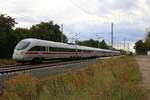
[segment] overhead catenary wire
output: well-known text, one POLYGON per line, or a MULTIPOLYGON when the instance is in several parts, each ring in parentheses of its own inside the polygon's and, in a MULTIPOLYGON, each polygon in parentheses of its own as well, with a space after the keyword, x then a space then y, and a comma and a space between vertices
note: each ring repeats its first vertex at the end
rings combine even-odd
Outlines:
POLYGON ((90 12, 86 9, 79 5, 75 2, 73 0, 69 0, 72 4, 87 14, 92 16, 95 17, 99 18, 101 16, 95 15, 95 14, 90 12))
POLYGON ((100 16, 95 14, 95 13, 89 11, 78 4, 72 0, 69 0, 72 4, 81 10, 85 13, 91 16, 92 18, 93 16, 95 20, 96 17, 97 20, 101 18, 100 16))
MULTIPOLYGON (((100 18, 100 16, 96 15, 93 13, 89 11, 75 2, 76 1, 70 0, 69 0, 72 4, 81 10, 85 13, 92 16, 96 18, 100 18)), ((114 23, 112 21, 111 26, 111 45, 113 49, 114 44, 113 33, 113 29, 114 23)), ((110 33, 109 32, 109 34, 110 34, 110 33)), ((110 40, 109 39, 109 41, 110 41, 110 40)))
POLYGON ((71 3, 84 12, 88 14, 93 16, 93 13, 92 13, 85 9, 80 6, 72 0, 69 0, 71 3))

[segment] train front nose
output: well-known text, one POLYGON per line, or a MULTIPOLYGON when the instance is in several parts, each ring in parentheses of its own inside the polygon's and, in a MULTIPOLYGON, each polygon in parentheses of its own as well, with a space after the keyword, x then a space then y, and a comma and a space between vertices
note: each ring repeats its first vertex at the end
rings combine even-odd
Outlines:
POLYGON ((14 60, 21 61, 23 60, 23 51, 20 51, 14 50, 13 57, 12 57, 14 60))

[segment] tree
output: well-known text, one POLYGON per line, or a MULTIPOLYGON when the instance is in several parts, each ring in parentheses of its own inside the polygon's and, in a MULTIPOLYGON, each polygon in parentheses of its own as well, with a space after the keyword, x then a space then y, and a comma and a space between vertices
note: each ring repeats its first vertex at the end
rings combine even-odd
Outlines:
POLYGON ((135 43, 135 47, 134 47, 136 51, 137 54, 146 54, 148 50, 149 52, 150 49, 150 31, 148 32, 147 33, 145 40, 145 41, 140 40, 135 43))
POLYGON ((48 40, 52 41, 61 42, 61 35, 63 34, 63 42, 67 43, 65 42, 67 42, 67 37, 60 31, 60 26, 56 24, 52 24, 54 23, 51 21, 49 22, 42 22, 39 24, 33 25, 30 29, 31 35, 32 33, 31 37, 41 39, 48 40))
POLYGON ((80 41, 77 43, 80 45, 92 47, 99 48, 97 47, 104 49, 109 49, 109 47, 103 39, 101 42, 91 39, 90 40, 80 41))
POLYGON ((7 57, 7 58, 11 56, 13 48, 13 44, 12 46, 14 39, 13 41, 14 38, 13 29, 16 23, 14 18, 13 18, 9 16, 3 15, 5 14, 0 14, 0 49, 1 47, 0 52, 0 57, 2 58, 3 57, 7 57))
POLYGON ((145 43, 141 40, 140 40, 135 43, 135 47, 134 47, 136 51, 136 54, 146 54, 147 52, 147 47, 145 43))
POLYGON ((23 39, 28 38, 30 38, 32 35, 29 29, 25 28, 19 28, 21 27, 17 28, 14 30, 15 39, 14 43, 15 42, 14 44, 16 45, 17 43, 23 39))
POLYGON ((5 14, 0 14, 0 32, 7 32, 12 30, 12 29, 15 25, 16 24, 15 19, 9 16, 3 15, 5 14))
POLYGON ((109 47, 103 39, 100 43, 100 48, 107 49, 109 49, 109 47))
POLYGON ((98 41, 96 41, 92 39, 89 40, 81 41, 78 42, 78 45, 86 46, 93 47, 97 48, 98 46, 98 41))
POLYGON ((145 42, 147 49, 150 50, 150 32, 148 32, 146 37, 145 42))
POLYGON ((35 38, 47 40, 61 42, 61 36, 63 36, 63 42, 66 43, 68 41, 66 36, 60 31, 60 26, 56 24, 55 25, 52 21, 46 22, 42 22, 39 24, 33 25, 30 29, 24 28, 14 28, 16 23, 14 18, 11 17, 3 14, 0 14, 0 49, 0 58, 11 58, 13 53, 13 51, 17 43, 21 40, 27 38, 35 38))

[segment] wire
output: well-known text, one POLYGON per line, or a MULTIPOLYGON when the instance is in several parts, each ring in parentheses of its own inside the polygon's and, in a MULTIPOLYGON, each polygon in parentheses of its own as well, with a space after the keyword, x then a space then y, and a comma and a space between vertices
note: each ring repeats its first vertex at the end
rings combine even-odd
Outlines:
POLYGON ((93 16, 93 14, 85 9, 81 7, 72 0, 69 0, 71 3, 84 12, 88 14, 93 16))

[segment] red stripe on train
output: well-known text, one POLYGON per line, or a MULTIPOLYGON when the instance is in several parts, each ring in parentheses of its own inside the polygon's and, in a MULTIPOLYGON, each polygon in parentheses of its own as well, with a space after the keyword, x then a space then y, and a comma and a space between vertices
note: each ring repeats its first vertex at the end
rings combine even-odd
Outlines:
POLYGON ((75 52, 44 52, 41 54, 75 54, 75 52))
MULTIPOLYGON (((42 54, 46 55, 51 54, 75 54, 77 53, 75 52, 34 52, 36 51, 32 52, 34 51, 29 51, 25 54, 42 54)), ((79 52, 77 54, 92 54, 90 53, 83 53, 79 52)))
POLYGON ((30 52, 32 51, 25 53, 27 54, 39 54, 39 52, 30 52))
POLYGON ((75 54, 75 52, 35 52, 29 51, 25 54, 75 54))

